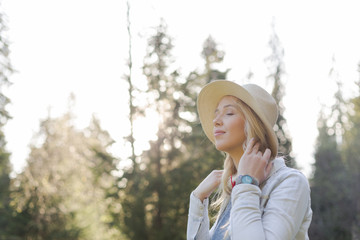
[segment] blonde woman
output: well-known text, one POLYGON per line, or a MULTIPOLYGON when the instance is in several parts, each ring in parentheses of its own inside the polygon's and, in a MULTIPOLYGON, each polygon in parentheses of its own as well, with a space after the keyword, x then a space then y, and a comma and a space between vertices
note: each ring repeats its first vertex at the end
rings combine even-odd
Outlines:
POLYGON ((263 89, 257 85, 251 84, 241 86, 231 81, 219 80, 210 83, 203 88, 198 97, 198 111, 203 129, 208 138, 213 142, 218 150, 226 153, 223 170, 214 170, 205 178, 191 194, 189 212, 187 232, 187 239, 227 239, 256 240, 264 239, 293 240, 308 239, 307 233, 312 217, 312 212, 310 206, 310 191, 308 182, 305 176, 297 170, 286 167, 283 157, 277 157, 278 141, 273 128, 279 115, 275 100, 263 89), (208 212, 208 199, 212 192, 219 188, 219 193, 212 207, 217 208, 219 212, 215 223, 210 230, 208 212))

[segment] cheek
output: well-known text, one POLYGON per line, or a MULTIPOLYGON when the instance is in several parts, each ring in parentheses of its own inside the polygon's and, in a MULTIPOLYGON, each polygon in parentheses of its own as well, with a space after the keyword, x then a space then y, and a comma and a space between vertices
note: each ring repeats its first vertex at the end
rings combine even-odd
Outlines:
POLYGON ((239 119, 234 119, 234 120, 229 122, 229 127, 233 130, 244 132, 244 128, 245 124, 243 119, 241 118, 237 118, 239 119))
POLYGON ((237 134, 236 135, 239 140, 239 141, 243 142, 245 139, 245 124, 243 120, 240 120, 233 124, 233 132, 237 134))

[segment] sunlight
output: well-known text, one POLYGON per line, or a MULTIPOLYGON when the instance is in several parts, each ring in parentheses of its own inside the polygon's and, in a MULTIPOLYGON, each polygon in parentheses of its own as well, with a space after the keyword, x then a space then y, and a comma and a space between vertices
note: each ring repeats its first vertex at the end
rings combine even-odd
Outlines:
POLYGON ((134 127, 135 149, 135 153, 136 155, 140 155, 143 151, 149 150, 150 146, 149 141, 153 141, 157 139, 158 123, 159 125, 160 118, 154 110, 148 109, 145 111, 146 117, 142 118, 142 117, 135 120, 134 127))

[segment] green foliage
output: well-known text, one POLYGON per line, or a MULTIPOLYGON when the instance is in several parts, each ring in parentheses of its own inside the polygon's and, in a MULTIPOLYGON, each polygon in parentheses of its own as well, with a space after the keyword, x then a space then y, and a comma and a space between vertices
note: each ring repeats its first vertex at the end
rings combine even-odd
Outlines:
POLYGON ((126 187, 122 191, 123 197, 122 206, 124 226, 123 230, 130 239, 185 239, 189 196, 191 192, 210 171, 215 168, 221 168, 223 156, 214 148, 203 133, 196 112, 196 99, 198 91, 205 83, 209 82, 215 78, 220 79, 226 77, 226 73, 214 69, 212 64, 221 62, 225 54, 218 50, 215 41, 210 37, 206 40, 202 54, 205 61, 205 69, 200 73, 195 71, 189 74, 186 81, 181 80, 177 70, 171 68, 173 61, 171 51, 173 47, 171 38, 167 33, 167 28, 164 22, 161 22, 153 36, 148 39, 148 48, 144 63, 143 72, 147 79, 148 87, 146 94, 150 104, 145 107, 156 112, 160 118, 156 140, 150 142, 150 149, 141 155, 141 161, 137 162, 123 176, 127 183, 126 187))
POLYGON ((227 73, 228 73, 230 69, 227 69, 227 70, 223 72, 218 70, 214 68, 215 63, 220 63, 224 60, 225 52, 218 49, 217 43, 215 41, 212 37, 213 36, 209 36, 205 41, 203 45, 203 49, 201 55, 205 61, 205 71, 201 74, 200 78, 204 78, 206 84, 213 80, 226 79, 227 73))
MULTIPOLYGON (((315 169, 314 175, 312 179, 311 196, 312 200, 313 218, 311 226, 309 230, 310 239, 353 239, 353 227, 357 225, 354 217, 358 211, 356 208, 357 186, 357 180, 353 177, 350 163, 353 158, 347 149, 348 135, 358 131, 352 128, 349 132, 344 135, 345 130, 348 129, 348 124, 354 124, 355 122, 348 114, 349 107, 343 98, 341 88, 341 84, 337 76, 336 72, 333 67, 330 72, 330 77, 334 79, 338 86, 338 90, 335 94, 335 103, 331 108, 331 112, 327 115, 321 113, 318 124, 319 133, 317 141, 315 156, 316 161, 314 165, 315 169)), ((354 145, 350 148, 354 150, 354 145)), ((351 146, 354 143, 349 142, 351 146)))
POLYGON ((9 42, 6 35, 7 28, 6 15, 1 12, 0 13, 0 57, 1 55, 0 62, 0 125, 3 126, 10 117, 9 113, 7 112, 6 107, 10 102, 9 98, 3 94, 3 88, 10 85, 9 77, 14 71, 9 57, 10 51, 9 46, 9 42))
POLYGON ((115 179, 110 172, 115 169, 116 160, 107 153, 107 147, 111 145, 113 141, 105 131, 101 130, 98 120, 94 119, 90 127, 85 131, 76 130, 72 124, 72 118, 70 112, 59 119, 48 118, 41 123, 41 128, 36 141, 32 146, 25 170, 15 179, 11 205, 16 212, 14 218, 17 223, 16 229, 13 230, 13 235, 25 239, 112 239, 119 236, 119 232, 109 228, 111 218, 108 212, 109 204, 107 193, 115 184, 115 179))
POLYGON ((9 76, 13 73, 13 69, 10 60, 9 56, 10 52, 9 47, 9 42, 6 35, 7 28, 6 15, 0 11, 0 227, 0 239, 8 238, 8 233, 11 223, 11 217, 12 213, 9 207, 9 200, 10 174, 11 170, 10 159, 10 154, 6 148, 6 139, 3 130, 4 126, 11 117, 10 116, 6 108, 9 103, 10 103, 10 99, 4 94, 4 88, 10 85, 9 76))
POLYGON ((351 190, 349 192, 349 196, 353 201, 352 207, 353 212, 352 217, 352 233, 355 240, 355 236, 360 236, 360 195, 359 191, 360 173, 360 111, 360 62, 358 68, 359 75, 359 79, 357 83, 358 89, 357 96, 351 99, 350 102, 351 109, 347 112, 347 116, 349 120, 349 125, 345 132, 343 140, 343 156, 348 172, 348 178, 352 180, 347 187, 351 190))
POLYGON ((283 60, 284 54, 284 50, 281 45, 280 41, 276 33, 273 24, 273 33, 271 37, 269 42, 269 46, 272 50, 271 55, 265 58, 269 65, 269 69, 270 73, 267 78, 274 82, 273 88, 272 95, 276 101, 279 108, 279 115, 274 128, 276 132, 279 142, 279 153, 284 156, 286 160, 286 164, 290 167, 296 168, 296 163, 294 158, 292 154, 292 142, 288 128, 285 116, 284 117, 285 108, 282 100, 285 94, 285 87, 282 79, 285 73, 285 68, 283 60))
POLYGON ((349 179, 341 157, 338 144, 332 128, 327 126, 327 117, 321 116, 319 120, 319 134, 315 156, 316 161, 314 165, 315 171, 312 181, 311 194, 313 214, 313 218, 309 233, 311 239, 351 239, 351 227, 353 210, 351 206, 352 201, 350 196, 351 190, 349 187, 349 179))

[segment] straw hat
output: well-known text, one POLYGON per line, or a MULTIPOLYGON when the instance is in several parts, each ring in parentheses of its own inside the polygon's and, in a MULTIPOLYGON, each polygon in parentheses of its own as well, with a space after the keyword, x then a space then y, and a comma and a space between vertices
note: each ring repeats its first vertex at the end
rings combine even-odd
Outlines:
POLYGON ((270 149, 277 152, 278 144, 277 138, 273 127, 275 124, 278 117, 278 108, 275 100, 269 93, 262 88, 254 84, 248 84, 241 86, 232 81, 224 80, 216 80, 204 86, 199 95, 197 101, 197 106, 201 124, 206 136, 215 144, 215 139, 213 133, 213 120, 215 111, 220 100, 225 96, 229 95, 237 97, 249 106, 258 116, 264 124, 270 139, 270 146, 275 146, 277 149, 270 149))

